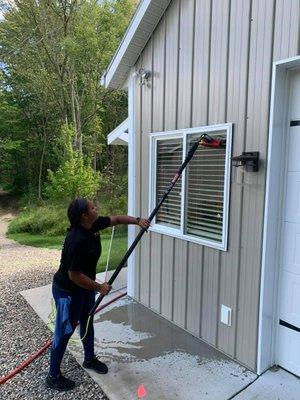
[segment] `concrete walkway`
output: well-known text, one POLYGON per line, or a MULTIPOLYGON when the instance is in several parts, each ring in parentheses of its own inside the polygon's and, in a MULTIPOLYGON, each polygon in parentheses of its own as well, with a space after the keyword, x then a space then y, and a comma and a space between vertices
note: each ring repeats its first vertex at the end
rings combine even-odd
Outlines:
POLYGON ((241 393, 234 397, 234 400, 300 400, 300 379, 284 370, 277 368, 271 368, 262 375, 253 383, 244 390, 241 393))
MULTIPOLYGON (((203 399, 224 400, 231 398, 256 379, 256 375, 206 344, 129 298, 125 298, 109 306, 95 317, 95 339, 97 355, 109 365, 110 373, 104 376, 87 371, 103 389, 110 400, 137 400, 137 388, 140 384, 144 385, 147 391, 147 399, 180 399, 199 400, 203 399)), ((44 321, 48 323, 51 304, 50 286, 44 287, 22 292, 22 294, 44 321)), ((69 349, 78 361, 82 363, 82 348, 78 336, 69 344, 69 349)), ((120 290, 104 298, 103 303, 116 296, 124 290, 120 290)))

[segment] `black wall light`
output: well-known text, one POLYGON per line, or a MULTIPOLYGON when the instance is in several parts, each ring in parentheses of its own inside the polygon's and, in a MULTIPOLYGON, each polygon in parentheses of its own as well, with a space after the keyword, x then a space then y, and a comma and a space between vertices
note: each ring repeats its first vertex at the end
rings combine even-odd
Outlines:
POLYGON ((259 168, 259 152, 243 152, 242 155, 238 156, 232 157, 233 166, 237 167, 241 166, 243 167, 245 171, 252 172, 257 172, 259 168))

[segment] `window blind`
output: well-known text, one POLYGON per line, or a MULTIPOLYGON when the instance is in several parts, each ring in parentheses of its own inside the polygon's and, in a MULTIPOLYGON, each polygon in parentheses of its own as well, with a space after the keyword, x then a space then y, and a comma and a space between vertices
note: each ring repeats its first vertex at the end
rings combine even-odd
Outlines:
MULTIPOLYGON (((156 178, 156 204, 158 203, 175 174, 182 163, 183 149, 183 138, 178 138, 176 139, 170 139, 158 140, 156 150, 157 157, 156 178)), ((156 216, 156 223, 175 228, 179 228, 181 220, 181 178, 180 178, 162 206, 156 216)))
MULTIPOLYGON (((217 149, 200 146, 188 166, 186 173, 186 178, 185 233, 195 236, 221 243, 222 241, 223 224, 224 202, 224 186, 225 176, 226 148, 217 149)), ((226 130, 213 135, 210 132, 210 136, 214 136, 226 138, 226 130)), ((195 139, 189 137, 188 149, 194 144, 195 139)))

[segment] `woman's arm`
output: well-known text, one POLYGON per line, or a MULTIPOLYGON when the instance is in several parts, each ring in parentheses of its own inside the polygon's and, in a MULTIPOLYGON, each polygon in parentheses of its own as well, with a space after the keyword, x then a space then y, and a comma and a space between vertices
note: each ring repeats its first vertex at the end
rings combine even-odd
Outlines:
POLYGON ((110 226, 113 226, 123 224, 132 224, 139 225, 141 228, 148 229, 150 225, 150 223, 148 220, 134 217, 125 215, 122 215, 118 216, 110 216, 110 226))
POLYGON ((68 271, 69 276, 71 280, 79 286, 85 289, 97 291, 101 293, 102 295, 106 295, 110 291, 111 287, 108 283, 104 282, 106 283, 101 284, 91 279, 87 276, 78 271, 68 271))

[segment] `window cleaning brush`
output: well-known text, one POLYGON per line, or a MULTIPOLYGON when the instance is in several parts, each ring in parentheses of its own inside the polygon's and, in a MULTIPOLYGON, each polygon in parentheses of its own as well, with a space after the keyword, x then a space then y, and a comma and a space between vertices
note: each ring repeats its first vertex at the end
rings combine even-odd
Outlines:
POLYGON ((202 134, 202 139, 200 139, 200 145, 204 146, 205 147, 211 147, 216 148, 225 147, 226 145, 226 139, 222 138, 215 137, 213 138, 206 134, 202 134))

